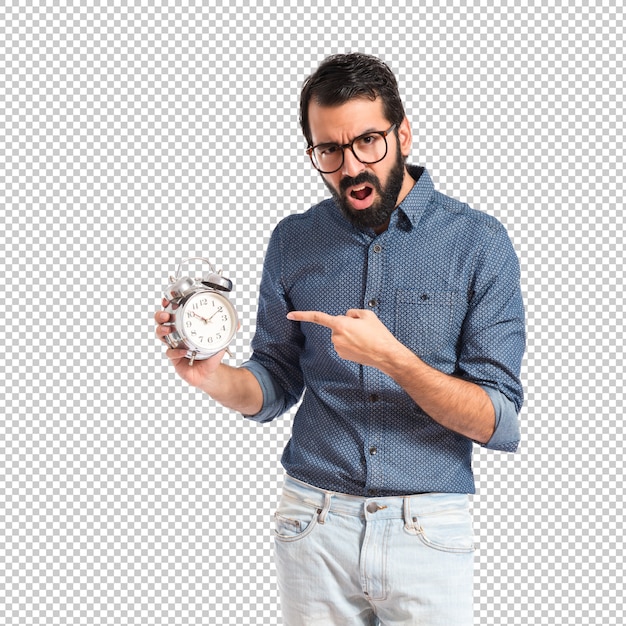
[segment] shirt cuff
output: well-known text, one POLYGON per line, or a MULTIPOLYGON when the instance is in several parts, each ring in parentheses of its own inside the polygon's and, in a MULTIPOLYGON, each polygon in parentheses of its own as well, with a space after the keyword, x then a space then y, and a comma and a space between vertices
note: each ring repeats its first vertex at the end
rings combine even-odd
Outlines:
POLYGON ((263 404, 261 409, 256 415, 243 415, 247 418, 262 423, 271 421, 276 417, 281 414, 284 404, 284 392, 280 386, 276 383, 274 378, 268 370, 258 362, 253 360, 249 360, 240 366, 250 371, 258 381, 263 393, 263 404))
POLYGON ((485 448, 510 452, 516 452, 520 441, 520 433, 518 415, 514 403, 498 390, 493 388, 481 385, 481 388, 487 393, 490 398, 494 408, 496 426, 494 432, 488 443, 482 444, 485 448))

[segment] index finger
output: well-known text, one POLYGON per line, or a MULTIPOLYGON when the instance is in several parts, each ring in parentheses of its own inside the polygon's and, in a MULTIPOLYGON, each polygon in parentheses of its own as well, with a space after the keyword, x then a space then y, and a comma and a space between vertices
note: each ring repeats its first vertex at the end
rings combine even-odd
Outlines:
POLYGON ((287 318, 293 321, 310 322, 329 328, 334 329, 336 317, 319 311, 293 311, 287 314, 287 318))
POLYGON ((160 310, 162 311, 157 311, 154 315, 154 317, 155 321, 159 324, 165 323, 165 322, 169 321, 170 316, 167 312, 160 310))

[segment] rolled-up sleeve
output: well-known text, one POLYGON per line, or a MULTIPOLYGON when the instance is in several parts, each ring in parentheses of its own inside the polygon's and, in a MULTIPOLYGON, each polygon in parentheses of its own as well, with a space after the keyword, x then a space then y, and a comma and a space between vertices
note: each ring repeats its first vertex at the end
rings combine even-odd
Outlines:
POLYGON ((525 347, 525 325, 524 310, 520 285, 520 273, 518 259, 505 229, 500 223, 491 227, 491 236, 477 257, 474 283, 467 315, 464 322, 458 368, 463 377, 481 386, 488 394, 493 404, 496 417, 496 426, 493 436, 484 446, 491 449, 514 452, 519 445, 520 435, 518 415, 523 403, 523 390, 520 378, 521 365, 525 347))
POLYGON ((300 357, 303 340, 297 324, 290 323, 286 317, 291 308, 283 285, 281 263, 281 228, 280 223, 273 233, 268 246, 261 281, 255 334, 252 343, 253 352, 249 360, 242 365, 256 377, 262 389, 264 401, 261 411, 254 416, 245 416, 259 422, 268 422, 281 415, 298 402, 304 389, 303 375, 300 366, 300 357))
POLYGON ((262 390, 263 396, 263 405, 261 410, 255 415, 245 415, 244 417, 251 419, 258 422, 268 422, 279 416, 289 408, 288 403, 288 399, 285 395, 283 388, 278 384, 276 380, 268 370, 256 360, 250 360, 241 365, 242 367, 249 370, 256 378, 262 390))
POLYGON ((518 416, 518 412, 513 402, 496 389, 483 386, 482 387, 488 395, 494 407, 495 419, 495 429, 493 434, 489 441, 481 445, 487 448, 511 452, 516 452, 520 441, 520 432, 518 416))

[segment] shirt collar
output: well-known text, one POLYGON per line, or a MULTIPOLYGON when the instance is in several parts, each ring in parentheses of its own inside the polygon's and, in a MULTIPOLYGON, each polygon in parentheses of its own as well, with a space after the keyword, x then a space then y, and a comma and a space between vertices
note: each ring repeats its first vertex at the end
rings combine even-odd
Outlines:
POLYGON ((416 227, 426 207, 431 200, 434 190, 434 186, 431 178, 426 169, 418 166, 408 165, 407 169, 410 175, 415 179, 415 183, 410 191, 394 213, 395 217, 392 214, 392 221, 399 225, 403 222, 410 224, 409 228, 416 227))

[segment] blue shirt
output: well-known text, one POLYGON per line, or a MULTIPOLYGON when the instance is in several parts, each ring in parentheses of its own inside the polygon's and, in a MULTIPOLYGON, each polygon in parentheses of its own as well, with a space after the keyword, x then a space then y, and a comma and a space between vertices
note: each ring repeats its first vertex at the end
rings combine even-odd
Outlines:
POLYGON ((347 221, 331 198, 301 214, 288 216, 274 230, 266 253, 252 356, 244 365, 257 377, 265 400, 261 411, 251 418, 264 423, 274 419, 296 404, 305 392, 293 422, 292 434, 281 459, 287 474, 320 488, 361 496, 399 495, 432 492, 475 493, 471 463, 473 441, 432 421, 394 380, 377 369, 340 359, 331 343, 331 330, 316 324, 288 321, 285 314, 293 310, 317 310, 340 316, 352 308, 373 310, 397 339, 433 368, 478 384, 490 395, 496 414, 496 429, 486 448, 515 451, 519 441, 518 413, 524 400, 519 375, 525 344, 524 312, 520 288, 518 260, 504 227, 494 218, 435 191, 430 175, 422 168, 408 168, 417 183, 393 213, 388 229, 378 236, 372 231, 359 229, 347 221))

